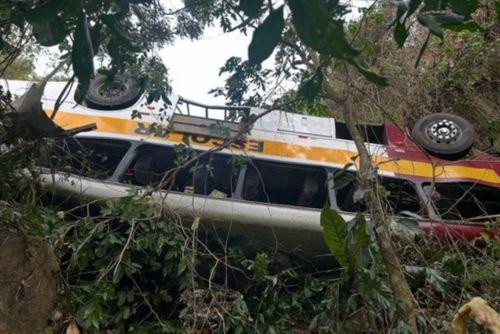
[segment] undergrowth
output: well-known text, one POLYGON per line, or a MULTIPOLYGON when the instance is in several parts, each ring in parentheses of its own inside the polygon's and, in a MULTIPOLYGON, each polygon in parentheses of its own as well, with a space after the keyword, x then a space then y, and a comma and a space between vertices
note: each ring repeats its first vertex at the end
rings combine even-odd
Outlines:
MULTIPOLYGON (((136 193, 117 201, 105 203, 94 215, 88 216, 87 207, 63 213, 33 205, 0 207, 1 221, 35 223, 43 235, 50 239, 61 262, 61 295, 55 311, 61 315, 51 323, 46 333, 63 333, 69 323, 75 323, 87 333, 110 329, 119 333, 175 333, 186 332, 285 333, 294 330, 299 333, 378 333, 382 332, 407 333, 406 324, 397 321, 396 304, 387 286, 387 278, 374 240, 365 220, 345 222, 345 240, 331 249, 341 265, 322 267, 321 271, 290 256, 273 252, 266 248, 238 238, 227 241, 205 233, 194 225, 182 225, 175 215, 160 213, 160 208, 147 198, 136 193)), ((472 297, 481 296, 495 308, 500 306, 499 293, 498 242, 486 241, 486 248, 477 248, 470 244, 440 243, 430 240, 411 243, 404 239, 398 239, 397 244, 406 273, 419 305, 419 325, 422 333, 450 333, 450 322, 458 307, 472 297)), ((323 224, 340 223, 327 217, 323 224)), ((333 212, 323 211, 330 216, 333 212)))

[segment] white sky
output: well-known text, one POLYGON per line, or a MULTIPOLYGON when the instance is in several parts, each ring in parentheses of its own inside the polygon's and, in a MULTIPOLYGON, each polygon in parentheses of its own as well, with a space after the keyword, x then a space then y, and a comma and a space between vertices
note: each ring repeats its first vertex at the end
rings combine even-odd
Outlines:
POLYGON ((219 70, 225 63, 227 59, 233 56, 237 56, 246 59, 247 57, 247 48, 251 39, 250 34, 246 36, 236 31, 229 33, 223 33, 220 28, 212 27, 206 30, 203 38, 193 41, 186 39, 178 40, 173 44, 167 47, 160 53, 163 60, 169 69, 169 75, 173 89, 175 93, 189 99, 208 104, 224 104, 224 97, 215 97, 211 94, 208 94, 209 90, 224 85, 223 77, 219 77, 219 70))

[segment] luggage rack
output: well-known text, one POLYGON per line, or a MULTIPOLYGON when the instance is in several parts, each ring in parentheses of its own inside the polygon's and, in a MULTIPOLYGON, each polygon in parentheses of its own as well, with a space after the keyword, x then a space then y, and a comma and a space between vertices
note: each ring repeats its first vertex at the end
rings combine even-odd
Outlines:
POLYGON ((211 137, 224 137, 238 134, 240 130, 240 125, 241 121, 249 116, 250 112, 250 107, 244 107, 216 106, 210 106, 184 99, 179 97, 174 113, 171 120, 174 131, 195 135, 199 135, 211 137))
POLYGON ((196 117, 220 121, 239 123, 244 119, 248 117, 251 109, 248 107, 215 106, 206 105, 179 97, 174 113, 187 116, 196 117))

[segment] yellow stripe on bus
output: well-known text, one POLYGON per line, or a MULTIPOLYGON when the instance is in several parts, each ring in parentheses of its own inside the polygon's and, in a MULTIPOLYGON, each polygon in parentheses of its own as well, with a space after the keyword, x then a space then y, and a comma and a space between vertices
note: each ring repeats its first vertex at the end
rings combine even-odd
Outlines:
MULTIPOLYGON (((400 159, 391 161, 388 157, 375 156, 374 160, 378 163, 381 171, 391 172, 416 177, 443 179, 458 178, 481 181, 500 185, 500 176, 492 169, 479 168, 453 165, 434 166, 430 163, 400 159)), ((306 146, 281 142, 254 139, 263 143, 262 154, 279 157, 300 159, 344 165, 352 161, 352 157, 357 155, 357 152, 332 148, 306 146)), ((96 122, 98 131, 116 134, 132 135, 144 138, 149 136, 136 133, 140 123, 150 126, 150 123, 140 121, 98 116, 83 115, 59 111, 55 118, 57 124, 65 129, 69 129, 96 122)), ((178 143, 183 143, 183 133, 172 132, 163 138, 154 136, 155 139, 178 143)), ((214 141, 211 140, 205 143, 196 142, 197 145, 206 146, 214 146, 214 141)))

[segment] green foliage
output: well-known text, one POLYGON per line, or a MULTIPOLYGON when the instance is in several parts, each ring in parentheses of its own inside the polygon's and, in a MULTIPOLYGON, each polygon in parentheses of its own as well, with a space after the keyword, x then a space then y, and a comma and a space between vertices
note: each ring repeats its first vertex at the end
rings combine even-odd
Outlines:
POLYGON ((435 21, 433 17, 422 14, 418 14, 417 17, 418 22, 429 29, 430 32, 434 35, 442 39, 444 38, 444 34, 443 31, 436 21, 435 21))
MULTIPOLYGON (((272 81, 268 80, 269 74, 273 72, 274 78, 277 82, 294 77, 301 85, 297 93, 297 97, 301 97, 311 102, 323 93, 323 74, 338 71, 342 64, 351 66, 370 82, 384 86, 388 84, 387 80, 381 75, 371 70, 361 59, 362 53, 370 49, 366 42, 360 50, 353 40, 349 42, 345 21, 345 16, 348 12, 347 7, 334 1, 316 0, 312 1, 289 1, 276 9, 269 5, 269 13, 255 29, 249 49, 248 61, 236 63, 234 58, 229 59, 221 70, 221 73, 231 73, 223 88, 216 89, 211 92, 218 96, 223 95, 233 104, 248 104, 259 105, 262 101, 260 91, 264 91, 272 81), (256 66, 273 54, 274 50, 276 66, 274 71, 262 71, 260 67, 256 66), (305 58, 297 63, 305 64, 314 53, 317 60, 314 65, 315 69, 307 67, 305 71, 297 66, 296 58, 305 58), (283 19, 283 11, 292 13, 283 19)), ((239 26, 242 31, 246 32, 250 23, 244 20, 239 26)), ((262 17, 266 11, 261 10, 257 17, 249 16, 256 19, 262 17)))
POLYGON ((248 60, 250 64, 259 64, 270 56, 281 39, 281 35, 284 28, 283 10, 284 6, 280 6, 279 8, 271 12, 267 18, 263 22, 254 32, 253 37, 248 49, 248 60))
POLYGON ((247 16, 252 18, 257 16, 263 4, 263 0, 240 0, 239 7, 244 13, 247 16))
POLYGON ((269 261, 268 257, 266 253, 258 253, 256 256, 251 268, 253 272, 253 277, 256 281, 261 282, 269 275, 269 261))
POLYGON ((35 71, 34 56, 24 56, 18 58, 12 62, 4 72, 2 77, 3 79, 20 80, 26 80, 30 81, 38 79, 35 71))
MULTIPOLYGON (((420 8, 420 12, 416 15, 418 23, 428 29, 429 33, 438 37, 442 40, 444 39, 444 33, 443 29, 448 29, 458 31, 467 30, 474 31, 480 28, 472 19, 471 15, 479 8, 479 2, 476 0, 452 0, 448 1, 426 0, 421 8, 422 0, 412 0, 407 3, 403 0, 400 0, 397 8, 396 17, 393 23, 394 27, 394 38, 399 48, 403 47, 408 36, 408 29, 405 24, 413 14, 420 8)), ((416 64, 418 65, 423 54, 428 46, 426 41, 422 46, 416 64)))
POLYGON ((311 102, 315 100, 317 96, 321 93, 322 89, 323 79, 323 75, 319 70, 310 78, 306 79, 306 81, 302 83, 297 92, 299 96, 303 96, 307 101, 311 102))
POLYGON ((372 71, 371 71, 364 66, 358 62, 352 61, 347 62, 351 64, 352 64, 365 79, 371 82, 381 86, 388 86, 388 79, 379 75, 372 71))
MULTIPOLYGON (((361 41, 368 41, 372 51, 363 55, 363 60, 388 78, 390 86, 378 89, 358 78, 354 79, 359 91, 352 91, 354 108, 360 123, 378 123, 395 121, 399 125, 411 127, 421 116, 439 112, 451 112, 466 118, 474 125, 477 133, 481 133, 474 147, 489 153, 500 152, 500 142, 496 125, 498 105, 495 83, 498 79, 498 40, 491 39, 486 31, 495 23, 483 16, 485 8, 478 10, 474 24, 483 28, 472 31, 467 30, 457 31, 442 27, 445 32, 445 38, 443 42, 433 36, 427 40, 428 29, 417 24, 410 40, 400 49, 395 49, 392 41, 382 32, 386 32, 387 22, 392 21, 393 7, 372 11, 365 19, 359 31, 357 22, 352 22, 349 31, 353 34, 358 33, 358 47, 362 47, 361 41), (420 54, 420 63, 417 69, 414 64, 420 54), (427 51, 421 50, 423 44, 427 44, 427 51), (414 84, 407 85, 408 81, 414 84)), ((340 111, 332 107, 329 114, 337 118, 342 117, 340 111)), ((437 15, 433 15, 436 21, 441 20, 442 15, 437 15)), ((324 101, 318 100, 315 105, 325 105, 324 101)))
MULTIPOLYGON (((309 95, 306 93, 310 90, 307 87, 302 91, 306 98, 301 99, 297 98, 304 95, 298 95, 299 92, 291 91, 283 95, 281 98, 277 99, 276 104, 289 104, 287 111, 302 114, 327 117, 332 115, 327 105, 322 102, 318 95, 309 95)), ((304 82, 301 86, 302 87, 308 83, 304 82)), ((312 91, 313 93, 317 90, 313 89, 312 91)))
POLYGON ((47 1, 32 8, 28 8, 25 14, 25 19, 32 25, 34 38, 43 46, 54 46, 62 43, 69 33, 66 24, 62 24, 58 19, 59 14, 64 7, 64 3, 59 1, 47 1))
MULTIPOLYGON (((366 220, 362 214, 358 214, 356 218, 351 221, 347 222, 335 211, 326 206, 322 209, 321 220, 324 230, 324 236, 325 242, 336 259, 342 267, 344 271, 341 276, 340 287, 345 292, 339 296, 339 305, 346 305, 344 311, 348 309, 355 310, 361 305, 368 306, 367 315, 383 322, 383 319, 395 319, 395 312, 397 303, 393 298, 386 284, 388 278, 382 260, 374 235, 374 227, 371 222, 366 220)), ((401 332, 396 328, 396 332, 401 332)))
POLYGON ((27 202, 18 204, 14 202, 10 203, 4 200, 0 201, 0 233, 5 230, 16 231, 25 235, 46 237, 53 236, 62 223, 61 219, 57 215, 52 209, 40 207, 32 203, 27 202))
POLYGON ((68 259, 62 263, 72 289, 67 293, 78 297, 71 306, 75 309, 77 322, 84 328, 95 330, 113 328, 122 333, 148 333, 152 331, 159 333, 171 333, 173 320, 168 317, 175 313, 175 301, 180 291, 192 285, 189 260, 191 256, 188 249, 184 249, 184 239, 174 231, 177 227, 172 216, 159 216, 159 208, 151 204, 150 198, 132 195, 115 202, 110 202, 102 208, 100 216, 94 218, 86 217, 64 229, 64 241, 57 247, 68 259), (155 315, 156 311, 162 315, 159 320, 155 315))
POLYGON ((219 88, 211 90, 210 93, 212 93, 216 96, 225 96, 230 103, 234 105, 242 104, 243 105, 256 106, 261 104, 262 100, 262 95, 258 92, 267 87, 269 72, 269 70, 263 70, 260 64, 252 64, 237 57, 232 57, 227 60, 225 64, 220 70, 219 74, 229 73, 230 74, 225 83, 224 88, 219 88), (246 94, 253 88, 253 94, 250 98, 246 98, 246 94))
POLYGON ((367 222, 361 213, 354 219, 348 222, 343 219, 341 215, 329 207, 325 206, 322 211, 321 218, 321 222, 324 229, 324 236, 325 242, 336 259, 348 274, 352 275, 357 272, 361 271, 365 268, 370 251, 370 247, 374 247, 373 232, 373 226, 371 222, 367 222))
MULTIPOLYGON (((349 294, 338 295, 339 303, 353 310, 362 305, 366 306, 365 315, 376 321, 395 321, 392 333, 408 333, 408 326, 403 322, 397 320, 398 301, 394 299, 386 284, 388 278, 377 243, 374 237, 374 225, 361 214, 351 221, 347 222, 338 213, 326 206, 322 209, 321 220, 324 231, 324 239, 334 257, 342 267, 343 272, 338 283, 341 291, 349 291, 349 294)), ((409 264, 404 266, 405 274, 419 302, 432 308, 439 307, 433 301, 439 302, 453 296, 462 295, 464 289, 469 289, 479 281, 488 282, 489 287, 497 285, 495 263, 496 259, 486 265, 485 259, 495 253, 494 249, 498 247, 498 241, 487 241, 487 248, 480 250, 472 246, 473 241, 469 246, 461 244, 461 251, 456 250, 453 245, 449 247, 435 244, 431 241, 426 241, 421 229, 416 229, 414 222, 400 219, 398 229, 402 229, 412 237, 406 240, 404 245, 399 245, 403 261, 409 264), (473 263, 466 260, 472 253, 464 255, 464 251, 478 252, 473 263), (420 245, 410 242, 417 234, 422 241, 420 245)), ((420 316, 418 320, 420 332, 426 334, 431 326, 433 331, 440 332, 435 328, 441 326, 435 323, 435 313, 430 318, 420 316)), ((447 317, 453 317, 453 312, 448 312, 447 317)), ((379 332, 374 327, 370 332, 379 332)), ((473 297, 469 294, 465 299, 473 297)))
POLYGON ((345 165, 341 170, 335 171, 333 178, 334 182, 334 188, 337 190, 344 188, 347 185, 355 180, 356 178, 355 174, 345 171, 350 167, 354 165, 351 163, 346 165, 345 165))
POLYGON ((80 101, 83 97, 83 93, 87 92, 88 86, 89 88, 91 78, 94 72, 94 66, 93 62, 94 54, 91 39, 90 41, 89 34, 87 17, 84 15, 80 15, 74 35, 74 42, 71 54, 71 58, 73 65, 73 71, 79 82, 79 89, 81 93, 79 99, 80 101))
POLYGON ((397 43, 399 47, 402 47, 404 44, 408 36, 408 32, 406 28, 399 22, 398 22, 395 27, 394 30, 394 38, 397 43))
POLYGON ((321 224, 324 229, 324 236, 325 242, 334 256, 342 267, 347 270, 352 269, 347 257, 347 250, 344 245, 347 234, 347 224, 343 218, 335 211, 327 206, 325 206, 321 213, 321 224))
MULTIPOLYGON (((230 267, 222 266, 211 256, 202 255, 201 249, 186 247, 186 230, 179 234, 179 226, 171 216, 158 216, 158 208, 150 204, 149 199, 133 195, 115 202, 108 202, 97 217, 86 217, 66 226, 60 224, 58 232, 61 236, 56 244, 63 260, 62 265, 67 283, 71 288, 65 295, 65 312, 72 313, 80 326, 88 330, 100 330, 111 329, 121 333, 173 333, 197 331, 210 328, 216 332, 256 333, 285 332, 298 324, 329 332, 342 325, 335 324, 330 317, 331 310, 337 305, 339 289, 337 278, 319 278, 293 270, 286 257, 273 255, 263 248, 252 257, 248 250, 260 249, 258 245, 252 244, 247 246, 240 240, 229 240, 225 261, 230 267), (219 287, 224 281, 228 271, 239 278, 236 286, 226 285, 219 287)), ((217 245, 212 245, 213 255, 218 256, 217 245)))
MULTIPOLYGON (((296 95, 305 99, 309 102, 316 100, 323 92, 324 73, 328 73, 327 77, 329 82, 336 71, 341 76, 346 76, 347 65, 351 66, 368 81, 380 86, 388 86, 389 80, 378 71, 372 69, 372 64, 364 59, 375 56, 375 51, 368 39, 358 39, 358 31, 352 31, 352 39, 348 41, 350 29, 356 25, 344 23, 348 8, 336 1, 318 0, 309 1, 291 0, 276 9, 269 5, 267 18, 261 19, 266 11, 262 10, 263 2, 250 3, 242 0, 239 6, 251 20, 242 21, 239 27, 245 33, 252 20, 260 19, 261 23, 255 28, 252 40, 248 50, 248 61, 236 64, 234 58, 229 60, 220 71, 231 73, 224 87, 211 91, 217 95, 224 95, 232 103, 252 103, 257 104, 263 100, 257 91, 266 89, 268 83, 255 65, 259 64, 272 55, 274 50, 278 50, 275 57, 276 67, 272 72, 277 82, 295 77, 296 81, 301 83, 296 95), (286 6, 291 15, 283 19, 283 10, 286 6), (306 67, 296 67, 297 63, 306 67), (250 98, 244 99, 250 93, 250 98)), ((471 1, 453 0, 442 4, 436 1, 412 0, 408 2, 402 1, 398 3, 396 16, 392 22, 394 39, 400 48, 404 46, 409 34, 408 22, 413 17, 432 34, 444 40, 444 29, 461 30, 476 30, 480 27, 471 19, 471 15, 479 8, 476 0, 471 1)), ((429 37, 422 45, 416 64, 418 66, 429 42, 429 37)), ((368 9, 364 16, 369 16, 372 10, 368 9)))
POLYGON ((293 23, 302 42, 323 55, 334 56, 339 58, 348 59, 358 55, 359 51, 354 49, 347 40, 344 31, 343 22, 340 18, 345 12, 344 7, 336 3, 320 0, 315 0, 306 2, 299 0, 291 0, 289 4, 292 14, 293 23), (337 17, 332 20, 332 16, 337 17))
POLYGON ((21 126, 15 114, 11 113, 12 96, 8 93, 4 93, 3 88, 0 87, 0 180, 1 185, 0 189, 0 200, 9 202, 14 201, 29 202, 35 200, 36 196, 37 184, 33 182, 32 178, 37 177, 36 166, 40 166, 44 156, 48 151, 47 147, 50 142, 46 143, 41 141, 27 140, 24 137, 28 135, 30 130, 21 126))

